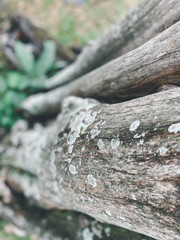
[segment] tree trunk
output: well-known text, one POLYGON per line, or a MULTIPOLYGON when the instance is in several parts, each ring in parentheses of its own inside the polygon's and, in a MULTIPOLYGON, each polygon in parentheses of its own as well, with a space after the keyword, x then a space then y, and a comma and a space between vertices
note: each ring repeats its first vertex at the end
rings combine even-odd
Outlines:
POLYGON ((179 224, 179 214, 180 200, 179 183, 180 169, 179 165, 180 155, 180 88, 173 89, 126 102, 112 105, 100 104, 95 100, 70 97, 63 101, 62 111, 57 120, 47 127, 36 125, 35 129, 26 130, 25 124, 17 124, 10 135, 1 146, 2 151, 1 160, 2 169, 1 173, 10 188, 22 193, 32 203, 44 209, 62 209, 79 211, 89 215, 100 221, 119 226, 141 233, 160 240, 180 240, 179 224))
POLYGON ((97 41, 93 46, 87 47, 84 51, 79 57, 77 61, 73 64, 47 81, 46 88, 53 88, 57 86, 62 85, 71 81, 99 67, 105 63, 126 53, 140 46, 166 29, 172 25, 180 20, 180 1, 176 0, 153 0, 149 1, 143 0, 118 23, 111 27, 109 31, 103 35, 103 37, 97 41))
MULTIPOLYGON (((23 104, 23 109, 32 116, 59 114, 56 119, 42 125, 35 123, 33 127, 26 120, 17 121, 10 134, 0 139, 0 216, 14 222, 17 226, 37 235, 43 240, 51 239, 55 240, 70 239, 75 240, 116 239, 131 240, 155 239, 162 240, 180 240, 180 191, 179 187, 180 175, 180 87, 180 60, 180 40, 179 36, 180 28, 180 2, 176 0, 156 0, 148 1, 144 0, 119 23, 115 25, 94 45, 85 50, 78 60, 60 74, 47 82, 46 89, 63 84, 67 84, 52 91, 29 97, 23 104), (91 97, 96 99, 87 98, 83 99, 78 97, 91 97), (129 230, 138 232, 132 234, 129 230), (96 100, 107 103, 101 103, 96 100)), ((0 132, 1 137, 5 134, 0 132)))
POLYGON ((52 114, 59 113, 60 105, 65 96, 74 95, 84 97, 91 97, 108 102, 118 102, 128 100, 133 98, 150 94, 157 91, 159 87, 168 84, 173 84, 180 85, 180 40, 179 36, 180 28, 180 21, 175 24, 145 44, 134 50, 112 61, 92 72, 64 86, 51 91, 47 93, 39 94, 29 97, 23 104, 23 108, 32 115, 52 114))

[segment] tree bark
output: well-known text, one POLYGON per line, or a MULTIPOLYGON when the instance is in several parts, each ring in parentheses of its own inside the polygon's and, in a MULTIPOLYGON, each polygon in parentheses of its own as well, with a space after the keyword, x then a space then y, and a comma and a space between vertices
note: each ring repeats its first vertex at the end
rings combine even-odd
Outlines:
POLYGON ((46 128, 38 125, 33 129, 28 130, 17 125, 1 147, 2 153, 1 158, 2 164, 1 176, 5 176, 8 185, 22 193, 37 206, 47 209, 65 209, 78 211, 89 215, 100 221, 123 227, 152 237, 161 240, 180 240, 179 223, 180 194, 179 190, 180 164, 180 88, 173 89, 126 102, 112 105, 100 104, 97 101, 72 97, 64 100, 61 113, 56 121, 46 128))
POLYGON ((118 23, 111 27, 109 31, 102 36, 93 46, 87 47, 74 64, 73 64, 47 81, 46 86, 47 89, 62 85, 71 81, 99 67, 105 63, 126 53, 140 46, 166 29, 175 23, 180 20, 180 2, 177 0, 153 0, 149 1, 143 0, 118 23))
POLYGON ((60 108, 60 104, 64 98, 69 95, 74 95, 82 97, 91 97, 108 102, 119 102, 150 94, 157 91, 161 86, 168 84, 173 84, 180 85, 180 66, 179 62, 180 56, 180 40, 179 36, 180 28, 180 21, 157 36, 138 48, 118 58, 90 73, 83 76, 75 81, 64 86, 51 91, 47 93, 39 94, 29 97, 23 104, 22 108, 31 114, 31 115, 54 114, 58 113, 60 108))
POLYGON ((127 240, 153 240, 152 238, 136 233, 120 227, 115 226, 105 223, 101 223, 90 217, 84 214, 76 212, 70 211, 48 210, 42 209, 32 205, 28 204, 26 199, 22 195, 14 194, 13 199, 14 204, 4 205, 0 209, 0 216, 7 220, 12 222, 17 227, 25 234, 33 235, 35 237, 32 239, 36 239, 45 240, 50 239, 57 240, 95 240, 93 239, 114 240, 120 239, 127 240))

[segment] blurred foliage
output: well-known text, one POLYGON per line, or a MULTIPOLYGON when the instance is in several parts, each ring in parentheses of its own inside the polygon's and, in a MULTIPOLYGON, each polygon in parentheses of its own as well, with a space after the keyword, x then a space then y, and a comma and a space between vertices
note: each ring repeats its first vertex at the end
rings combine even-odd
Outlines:
POLYGON ((20 106, 23 100, 30 94, 38 92, 44 88, 44 83, 50 70, 57 68, 55 64, 56 54, 56 44, 52 41, 48 40, 43 43, 43 49, 40 55, 36 61, 33 54, 30 50, 27 45, 21 42, 16 42, 15 47, 15 52, 21 71, 4 70, 4 72, 0 74, 0 126, 8 130, 17 120, 21 118, 20 110, 20 106))
POLYGON ((33 54, 24 43, 18 41, 15 45, 15 53, 17 57, 19 64, 23 72, 28 76, 35 77, 35 78, 43 76, 47 75, 46 74, 51 68, 56 59, 56 45, 53 41, 49 40, 45 40, 43 44, 43 49, 40 55, 36 61, 33 54))
MULTIPOLYGON (((74 2, 71 0, 37 0, 33 5, 31 0, 1 0, 9 3, 12 12, 16 11, 23 15, 26 13, 26 17, 33 20, 37 25, 39 25, 47 31, 54 37, 59 41, 67 45, 82 45, 86 44, 89 40, 95 40, 99 37, 113 24, 121 19, 122 17, 138 0, 95 0, 86 0, 84 4, 74 4, 68 2, 74 2)), ((81 2, 76 0, 75 2, 81 2)))
POLYGON ((30 237, 29 236, 25 237, 18 237, 12 234, 6 233, 4 230, 8 223, 7 221, 0 219, 0 239, 3 240, 30 240, 30 237))

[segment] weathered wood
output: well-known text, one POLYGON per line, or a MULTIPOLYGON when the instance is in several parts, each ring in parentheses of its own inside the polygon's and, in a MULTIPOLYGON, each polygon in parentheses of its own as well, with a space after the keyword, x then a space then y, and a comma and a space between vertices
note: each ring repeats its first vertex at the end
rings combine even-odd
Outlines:
POLYGON ((180 21, 157 36, 138 48, 112 61, 92 72, 83 76, 75 81, 64 86, 51 91, 47 93, 40 94, 29 97, 23 104, 23 108, 31 114, 36 115, 46 114, 50 115, 59 112, 60 104, 64 98, 69 95, 74 95, 84 97, 92 97, 101 100, 105 100, 105 102, 111 102, 113 101, 118 102, 146 95, 155 92, 164 85, 171 84, 180 85, 180 39, 179 35, 180 29, 180 21))
POLYGON ((175 23, 180 20, 180 0, 153 0, 149 1, 143 0, 118 23, 111 27, 111 29, 100 39, 93 45, 89 47, 87 47, 84 51, 79 57, 76 62, 64 70, 63 72, 59 73, 47 81, 46 86, 48 88, 53 88, 71 81, 87 73, 109 61, 134 49, 140 46, 175 23))
POLYGON ((180 240, 179 224, 179 215, 180 197, 179 193, 180 167, 179 163, 180 159, 180 87, 145 97, 114 105, 103 105, 91 100, 70 97, 63 102, 62 112, 57 121, 48 127, 37 126, 30 130, 21 130, 17 125, 8 141, 4 142, 4 151, 1 157, 3 161, 1 175, 6 173, 6 181, 13 187, 22 191, 27 198, 44 208, 69 209, 85 213, 103 222, 109 223, 142 233, 160 240, 180 240))
POLYGON ((154 240, 151 238, 128 230, 123 228, 104 223, 101 223, 94 219, 84 214, 72 211, 46 210, 30 205, 24 197, 15 193, 13 196, 13 203, 6 205, 0 203, 0 217, 9 221, 15 224, 25 234, 29 234, 35 237, 32 239, 36 239, 45 240, 49 239, 50 240, 90 240, 98 239, 109 240, 116 240, 120 239, 127 240, 154 240))

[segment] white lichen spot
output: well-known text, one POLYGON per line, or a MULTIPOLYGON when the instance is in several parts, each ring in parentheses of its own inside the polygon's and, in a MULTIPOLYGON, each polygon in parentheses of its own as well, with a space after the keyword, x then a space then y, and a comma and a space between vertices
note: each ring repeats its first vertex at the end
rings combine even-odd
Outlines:
POLYGON ((96 135, 97 136, 100 132, 100 130, 98 128, 98 123, 93 127, 95 128, 91 129, 90 134, 91 134, 91 138, 94 139, 96 135))
POLYGON ((97 145, 98 146, 100 150, 104 149, 105 146, 103 140, 101 139, 99 139, 97 145))
POLYGON ((111 141, 111 145, 112 149, 116 149, 118 147, 120 143, 119 139, 112 139, 111 141))
POLYGON ((81 151, 84 151, 85 150, 85 146, 83 144, 81 151))
POLYGON ((73 145, 75 143, 76 139, 80 137, 80 135, 84 133, 87 128, 94 122, 98 113, 99 112, 94 112, 90 109, 98 103, 92 103, 90 104, 84 100, 83 102, 82 99, 76 99, 81 102, 85 104, 80 106, 82 107, 81 108, 77 108, 73 115, 71 112, 71 120, 69 125, 70 129, 70 131, 67 137, 67 144, 69 145, 68 152, 71 153, 72 153, 73 145))
POLYGON ((63 184, 62 183, 64 180, 61 176, 59 179, 59 184, 63 184))
POLYGON ((89 228, 85 228, 82 232, 82 234, 83 240, 93 240, 93 238, 94 234, 91 232, 89 228))
POLYGON ((136 200, 136 197, 133 193, 131 196, 133 200, 136 200))
POLYGON ((88 200, 92 203, 94 202, 94 199, 93 199, 89 197, 88 196, 88 200))
POLYGON ((134 131, 139 127, 140 123, 140 122, 141 121, 137 120, 135 121, 131 124, 129 129, 130 131, 134 131))
POLYGON ((107 237, 110 237, 110 230, 112 230, 108 227, 107 226, 104 230, 105 233, 107 237))
POLYGON ((58 147, 57 152, 59 152, 57 153, 62 152, 63 148, 62 150, 62 147, 58 147))
POLYGON ((112 216, 110 211, 109 210, 105 210, 105 214, 108 216, 112 216))
POLYGON ((143 145, 144 144, 144 140, 142 138, 137 144, 137 146, 143 145))
POLYGON ((68 148, 68 153, 71 154, 73 150, 73 145, 70 145, 68 148))
POLYGON ((127 221, 126 220, 124 217, 120 216, 119 216, 116 218, 123 221, 127 221))
POLYGON ((172 133, 176 133, 180 131, 180 123, 177 123, 170 125, 168 129, 168 132, 172 133))
POLYGON ((92 174, 89 174, 87 177, 89 184, 91 184, 93 187, 94 189, 97 185, 97 184, 96 180, 92 174))
POLYGON ((136 138, 140 138, 145 136, 145 132, 144 132, 140 134, 135 134, 134 136, 135 140, 136 138))
POLYGON ((67 158, 66 161, 67 162, 70 164, 72 160, 71 158, 67 158))
POLYGON ((74 175, 78 173, 76 170, 76 167, 74 165, 70 165, 69 167, 69 171, 74 175))
POLYGON ((163 147, 158 148, 158 151, 161 156, 165 155, 168 150, 166 147, 162 146, 163 147))
POLYGON ((100 121, 96 123, 94 127, 91 129, 90 133, 91 137, 90 135, 91 139, 93 139, 98 135, 99 135, 100 132, 99 127, 99 126, 104 125, 106 121, 100 120, 100 121))
POLYGON ((55 160, 56 160, 54 151, 52 151, 50 157, 50 170, 51 172, 53 177, 55 178, 56 176, 56 169, 55 160))

